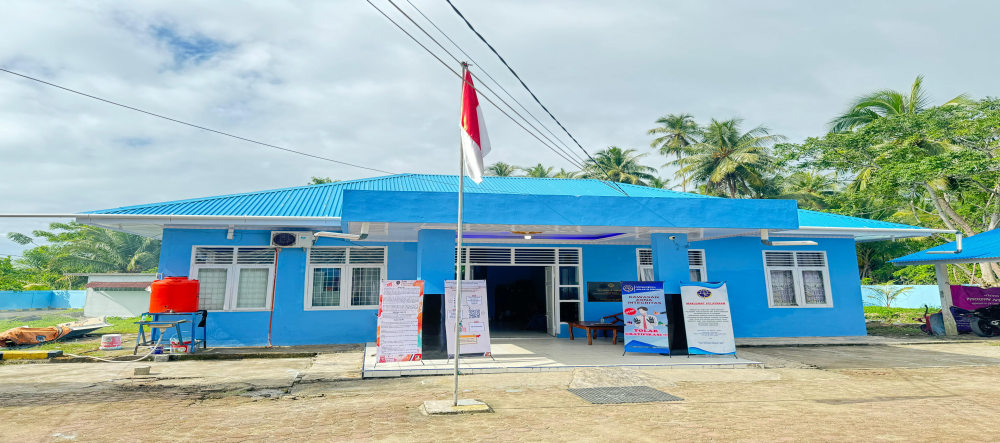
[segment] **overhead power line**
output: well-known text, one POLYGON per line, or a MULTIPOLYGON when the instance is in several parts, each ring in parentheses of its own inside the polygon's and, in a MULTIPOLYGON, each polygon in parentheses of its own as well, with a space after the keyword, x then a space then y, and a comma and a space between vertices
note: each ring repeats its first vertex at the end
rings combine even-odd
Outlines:
POLYGON ((537 97, 497 51, 493 47, 473 26, 465 17, 454 5, 450 0, 446 0, 454 11, 478 37, 501 61, 528 92, 536 102, 559 126, 587 156, 607 177, 622 193, 626 193, 611 178, 609 173, 605 170, 603 166, 594 159, 565 127, 541 102, 537 97))
MULTIPOLYGON (((312 158, 391 175, 396 175, 400 173, 354 164, 278 146, 243 137, 198 125, 193 124, 123 104, 65 87, 12 71, 0 67, 1 71, 63 90, 131 110, 177 123, 248 142, 312 158)), ((501 190, 477 184, 479 188, 505 194, 521 195, 523 194, 501 190)), ((450 183, 418 177, 410 177, 414 179, 457 187, 457 183, 450 183)))
MULTIPOLYGON (((514 118, 506 111, 489 98, 489 96, 473 85, 470 85, 486 100, 509 119, 542 144, 567 161, 574 165, 574 161, 566 157, 544 141, 536 134, 525 127, 521 122, 514 118)), ((388 20, 436 59, 450 71, 458 77, 465 83, 465 80, 460 73, 455 70, 409 32, 369 0, 366 0, 369 4, 383 15, 388 20)), ((453 55, 418 25, 391 0, 387 0, 436 44, 458 63, 458 59, 453 55)), ((519 114, 497 94, 493 93, 501 103, 505 105, 529 125, 533 127, 530 123, 519 114)), ((492 92, 487 85, 484 84, 487 90, 492 92)))
POLYGON ((450 42, 474 65, 477 65, 480 70, 515 103, 536 122, 564 148, 566 152, 582 163, 583 159, 579 155, 572 151, 566 143, 556 135, 516 98, 499 82, 482 66, 477 64, 478 63, 439 27, 410 0, 406 0, 415 10, 443 36, 450 42))

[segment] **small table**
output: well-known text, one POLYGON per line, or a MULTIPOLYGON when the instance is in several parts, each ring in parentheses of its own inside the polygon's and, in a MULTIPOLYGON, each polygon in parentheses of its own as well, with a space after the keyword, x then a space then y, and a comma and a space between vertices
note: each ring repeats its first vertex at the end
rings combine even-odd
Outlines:
POLYGON ((592 345, 593 331, 613 331, 613 344, 617 344, 618 329, 622 326, 608 323, 604 323, 596 321, 579 321, 577 322, 568 322, 569 330, 570 340, 574 340, 573 328, 578 328, 586 331, 588 340, 588 345, 592 345))
POLYGON ((190 347, 196 347, 200 344, 202 348, 207 348, 207 338, 206 323, 207 311, 202 311, 183 313, 166 312, 160 313, 143 313, 140 319, 152 317, 152 320, 141 320, 134 323, 140 326, 133 354, 137 354, 139 347, 155 345, 159 341, 157 336, 162 336, 168 329, 174 329, 176 338, 184 339, 181 329, 181 325, 190 325, 190 347), (161 320, 160 316, 179 318, 174 320, 161 320), (196 330, 201 329, 202 339, 197 339, 196 330), (147 341, 145 330, 147 327, 151 330, 147 341))

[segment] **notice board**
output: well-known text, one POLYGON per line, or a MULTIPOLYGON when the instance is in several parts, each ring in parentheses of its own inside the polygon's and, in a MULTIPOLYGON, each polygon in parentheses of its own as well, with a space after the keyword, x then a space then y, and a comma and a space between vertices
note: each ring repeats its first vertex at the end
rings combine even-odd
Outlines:
MULTIPOLYGON (((491 356, 491 352, 486 280, 462 280, 462 303, 461 308, 462 328, 460 334, 460 355, 470 355, 491 356)), ((447 321, 445 321, 449 359, 454 357, 454 350, 456 311, 455 307, 456 289, 456 280, 446 280, 445 285, 445 309, 447 321)))
POLYGON ((641 282, 621 282, 622 288, 622 300, 625 325, 625 352, 670 354, 667 310, 662 282, 643 281, 641 282))
POLYGON ((621 282, 587 282, 587 302, 622 302, 622 297, 621 282))
POLYGON ((703 282, 681 282, 681 296, 688 349, 688 353, 692 355, 734 355, 736 351, 732 320, 726 282, 715 283, 703 282))
POLYGON ((424 280, 382 280, 380 286, 379 305, 377 325, 376 354, 378 363, 409 361, 419 361, 422 357, 422 320, 424 280))

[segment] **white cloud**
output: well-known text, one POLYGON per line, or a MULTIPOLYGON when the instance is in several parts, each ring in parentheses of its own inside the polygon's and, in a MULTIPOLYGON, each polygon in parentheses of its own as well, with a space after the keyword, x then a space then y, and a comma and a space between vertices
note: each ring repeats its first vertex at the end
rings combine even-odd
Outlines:
MULTIPOLYGON (((997 58, 988 56, 1000 41, 991 29, 999 8, 994 2, 965 2, 961 8, 935 2, 839 2, 835 4, 783 1, 738 2, 454 1, 505 57, 546 104, 591 152, 610 145, 648 150, 646 131, 660 115, 688 111, 701 120, 739 116, 749 125, 764 124, 794 140, 821 133, 827 120, 852 96, 875 87, 905 88, 917 74, 927 74, 927 88, 941 101, 967 91, 975 96, 996 95, 997 58)), ((7 1, 0 19, 0 66, 157 113, 277 145, 389 171, 451 173, 457 148, 458 80, 363 1, 144 2, 55 2, 7 1)), ((314 175, 346 179, 366 177, 372 172, 297 156, 157 119, 2 73, 0 89, 0 212, 72 212, 194 197, 300 185, 314 175)), ((488 106, 485 111, 494 148, 490 161, 570 167, 488 106)), ((530 97, 442 1, 413 0, 478 62, 528 106, 530 97)), ((0 220, 0 233, 44 228, 46 221, 0 220)), ((17 253, 21 247, 2 239, 0 253, 17 253)), ((376 2, 393 17, 403 19, 385 0, 376 2)), ((405 0, 396 2, 412 13, 405 0)))

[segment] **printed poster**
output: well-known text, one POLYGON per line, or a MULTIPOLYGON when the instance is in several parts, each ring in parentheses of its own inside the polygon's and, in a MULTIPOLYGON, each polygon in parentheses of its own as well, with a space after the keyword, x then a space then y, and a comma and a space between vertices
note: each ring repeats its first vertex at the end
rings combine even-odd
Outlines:
POLYGON ((633 281, 627 282, 621 282, 623 310, 625 325, 625 352, 670 354, 667 320, 666 305, 663 287, 663 282, 654 282, 650 281, 640 282, 633 281))
POLYGON ((710 283, 706 282, 681 282, 681 294, 683 317, 684 319, 689 355, 735 355, 736 351, 727 287, 725 282, 710 283))
MULTIPOLYGON (((489 319, 486 284, 486 280, 463 280, 461 315, 460 352, 463 356, 471 354, 485 356, 491 356, 489 325, 489 319)), ((455 324, 456 312, 455 308, 456 280, 446 280, 445 285, 445 296, 447 320, 446 325, 449 358, 454 358, 455 334, 455 324)))
POLYGON ((981 288, 973 286, 950 285, 953 306, 952 310, 953 318, 956 320, 958 332, 972 332, 970 324, 970 318, 965 316, 960 316, 956 313, 955 308, 959 308, 969 310, 973 310, 984 307, 1000 304, 1000 288, 981 288))
POLYGON ((377 363, 409 361, 419 361, 422 357, 422 317, 424 286, 424 280, 381 280, 377 326, 377 363))

